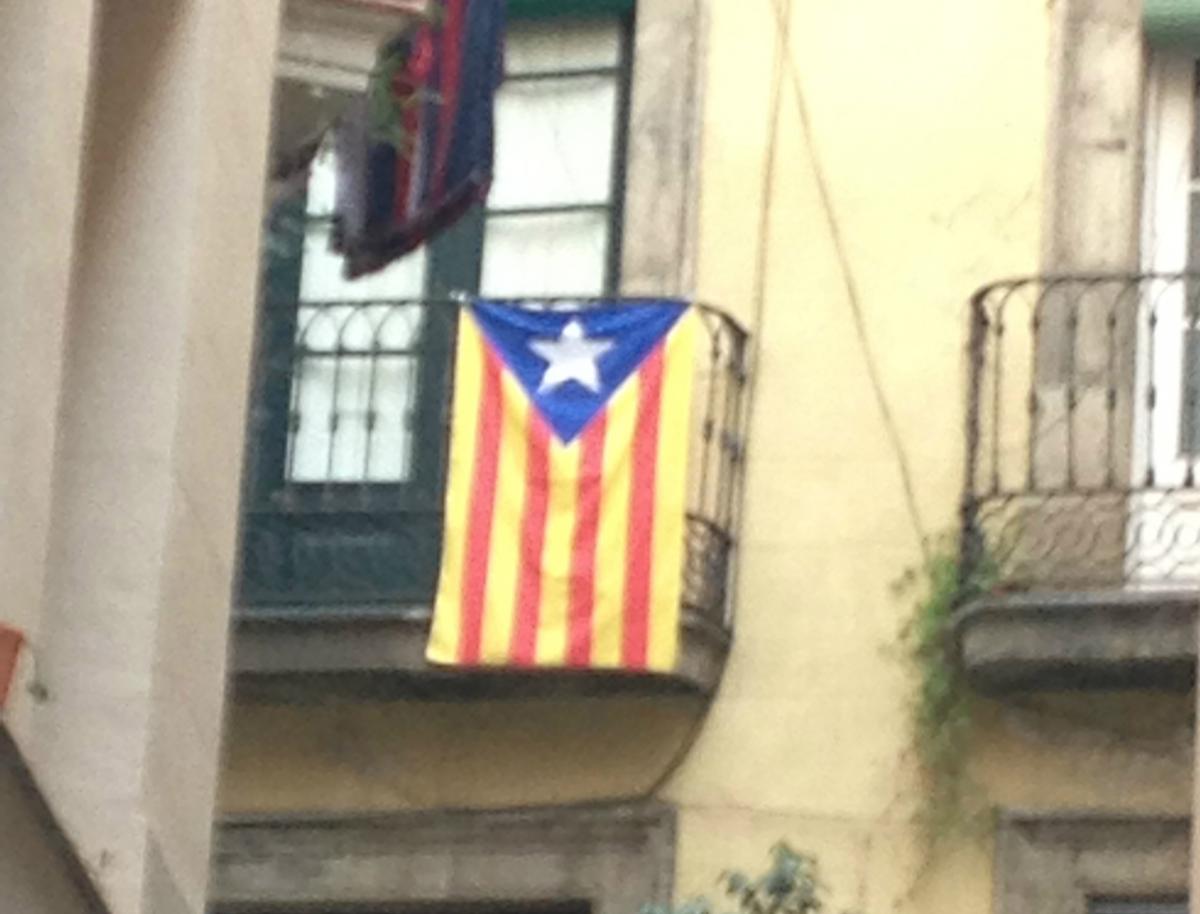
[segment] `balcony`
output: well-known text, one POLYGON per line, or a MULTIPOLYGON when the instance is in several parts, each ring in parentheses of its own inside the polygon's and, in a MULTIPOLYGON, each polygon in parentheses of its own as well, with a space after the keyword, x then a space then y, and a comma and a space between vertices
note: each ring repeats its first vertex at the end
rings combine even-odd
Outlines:
POLYGON ((733 611, 730 589, 740 488, 747 336, 734 320, 715 308, 699 306, 703 331, 697 353, 690 461, 679 661, 672 676, 636 676, 594 672, 457 671, 431 667, 423 660, 440 558, 455 329, 461 304, 453 301, 343 301, 267 306, 257 362, 243 509, 242 566, 237 591, 235 669, 240 690, 289 698, 307 689, 407 695, 462 696, 670 691, 710 694, 719 680, 732 637, 733 611))
POLYGON ((965 669, 977 686, 988 690, 1075 688, 1187 688, 1195 662, 1195 606, 1200 586, 1200 276, 1151 274, 1034 277, 993 283, 971 299, 965 481, 961 537, 964 592, 975 595, 957 613, 954 635, 965 669))

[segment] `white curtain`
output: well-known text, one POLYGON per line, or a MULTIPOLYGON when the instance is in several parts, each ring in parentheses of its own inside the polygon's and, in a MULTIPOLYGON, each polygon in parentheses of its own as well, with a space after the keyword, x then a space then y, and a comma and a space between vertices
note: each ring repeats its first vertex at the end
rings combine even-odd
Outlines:
MULTIPOLYGON (((507 43, 508 79, 498 97, 496 171, 486 219, 480 290, 486 296, 595 295, 603 292, 610 232, 620 36, 616 21, 513 23, 507 43)), ((381 302, 420 299, 425 289, 427 254, 422 248, 376 274, 352 282, 343 279, 341 258, 328 248, 336 166, 332 151, 325 148, 316 159, 309 182, 297 332, 298 358, 294 367, 287 477, 294 482, 404 482, 412 476, 413 411, 418 393, 417 352, 424 311, 419 305, 389 306, 381 302)))

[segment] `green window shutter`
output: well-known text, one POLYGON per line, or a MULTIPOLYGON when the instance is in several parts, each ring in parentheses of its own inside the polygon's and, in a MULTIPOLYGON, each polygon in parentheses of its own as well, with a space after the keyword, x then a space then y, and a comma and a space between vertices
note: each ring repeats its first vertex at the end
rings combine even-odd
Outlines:
POLYGON ((509 14, 514 17, 533 18, 544 18, 558 16, 578 16, 623 14, 632 11, 635 6, 635 0, 509 0, 509 14))
POLYGON ((1152 46, 1188 50, 1200 54, 1200 0, 1144 0, 1143 16, 1146 39, 1152 46))

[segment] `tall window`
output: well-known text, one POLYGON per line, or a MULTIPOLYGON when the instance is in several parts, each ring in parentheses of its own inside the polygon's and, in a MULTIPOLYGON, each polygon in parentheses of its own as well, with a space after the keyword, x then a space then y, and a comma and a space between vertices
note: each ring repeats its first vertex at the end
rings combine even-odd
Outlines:
POLYGON ((554 20, 524 24, 513 29, 507 48, 507 79, 498 101, 498 140, 495 182, 485 217, 481 290, 487 296, 560 295, 596 295, 615 289, 620 236, 618 218, 624 114, 624 36, 619 20, 610 19, 568 24, 554 20))
MULTIPOLYGON (((617 14, 593 18, 515 19, 506 42, 507 78, 497 100, 496 175, 487 207, 473 210, 453 229, 374 276, 350 282, 343 279, 340 258, 329 250, 336 164, 331 147, 321 148, 306 184, 278 196, 266 255, 262 331, 244 540, 242 601, 251 604, 418 601, 429 597, 436 574, 446 439, 445 422, 455 311, 429 302, 460 294, 529 297, 600 295, 617 289, 629 58, 627 21, 617 14)), ((323 13, 286 37, 276 104, 276 152, 318 135, 354 93, 364 91, 375 47, 382 36, 330 15, 340 3, 308 4, 323 13)))
MULTIPOLYGON (((1143 245, 1144 268, 1149 272, 1165 274, 1200 271, 1200 146, 1195 139, 1200 123, 1197 112, 1200 71, 1194 58, 1165 55, 1154 61, 1151 72, 1146 139, 1146 197, 1143 245)), ((1153 333, 1153 340, 1143 339, 1143 373, 1157 392, 1151 434, 1152 452, 1144 457, 1151 461, 1162 485, 1179 485, 1186 472, 1186 463, 1200 456, 1200 291, 1195 282, 1150 284, 1149 295, 1155 309, 1153 329, 1142 328, 1143 334, 1153 333), (1147 354, 1153 351, 1152 365, 1145 362, 1147 354)))
MULTIPOLYGON (((381 303, 422 297, 427 253, 421 248, 379 273, 350 283, 343 278, 341 258, 330 250, 336 162, 328 146, 318 153, 307 185, 296 321, 296 357, 294 361, 285 478, 289 483, 340 482, 406 483, 413 477, 413 430, 418 381, 418 345, 425 310, 381 303)), ((309 86, 285 86, 281 91, 308 92, 309 86)))

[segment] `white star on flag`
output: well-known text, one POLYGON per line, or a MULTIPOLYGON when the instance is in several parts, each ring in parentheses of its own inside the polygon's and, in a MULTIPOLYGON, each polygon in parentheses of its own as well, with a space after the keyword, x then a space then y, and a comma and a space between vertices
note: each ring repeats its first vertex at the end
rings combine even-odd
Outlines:
POLYGON ((529 343, 530 349, 548 363, 538 389, 538 394, 551 391, 570 381, 574 381, 594 393, 600 393, 601 383, 597 360, 614 346, 611 340, 589 339, 580 320, 572 319, 563 328, 557 340, 534 340, 529 343))

